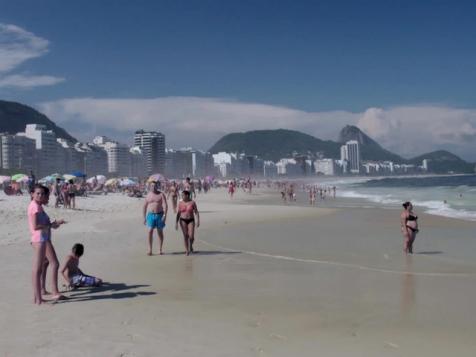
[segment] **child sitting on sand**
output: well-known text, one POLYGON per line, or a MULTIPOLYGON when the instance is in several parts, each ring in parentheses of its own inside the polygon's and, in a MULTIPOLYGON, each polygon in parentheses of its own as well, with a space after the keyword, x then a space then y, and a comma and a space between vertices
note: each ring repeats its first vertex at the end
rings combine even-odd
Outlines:
POLYGON ((79 268, 79 258, 83 255, 84 251, 84 247, 81 243, 76 243, 72 248, 72 253, 66 257, 64 264, 62 268, 61 272, 68 285, 68 287, 74 289, 74 288, 88 286, 86 287, 99 286, 102 282, 102 280, 98 278, 84 274, 79 268))

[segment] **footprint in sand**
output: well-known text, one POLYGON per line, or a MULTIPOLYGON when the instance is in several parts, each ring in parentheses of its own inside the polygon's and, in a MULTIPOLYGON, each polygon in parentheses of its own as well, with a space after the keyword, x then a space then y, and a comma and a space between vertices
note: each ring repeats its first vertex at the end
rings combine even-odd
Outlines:
POLYGON ((385 347, 396 349, 400 348, 399 347, 397 344, 391 342, 385 342, 385 347))
POLYGON ((288 337, 277 334, 271 333, 270 336, 272 338, 284 341, 288 339, 286 338, 288 337))

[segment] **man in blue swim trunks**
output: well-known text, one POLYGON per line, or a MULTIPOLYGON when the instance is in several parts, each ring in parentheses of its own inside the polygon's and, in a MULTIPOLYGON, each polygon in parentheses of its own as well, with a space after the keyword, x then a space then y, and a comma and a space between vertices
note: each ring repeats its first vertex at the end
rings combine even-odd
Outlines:
POLYGON ((148 255, 152 255, 152 251, 153 233, 154 229, 157 229, 160 245, 158 254, 163 255, 163 248, 164 235, 163 231, 165 224, 168 209, 167 200, 165 194, 160 191, 160 182, 151 182, 152 190, 147 194, 143 208, 144 225, 148 226, 148 240, 149 246, 148 255))

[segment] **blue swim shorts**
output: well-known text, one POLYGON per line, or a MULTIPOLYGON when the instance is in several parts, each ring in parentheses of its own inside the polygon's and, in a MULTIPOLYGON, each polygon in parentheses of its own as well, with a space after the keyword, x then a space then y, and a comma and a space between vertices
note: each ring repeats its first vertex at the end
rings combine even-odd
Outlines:
POLYGON ((163 216, 163 213, 158 213, 148 212, 146 218, 147 227, 151 229, 157 228, 162 230, 165 226, 165 224, 162 220, 163 216))

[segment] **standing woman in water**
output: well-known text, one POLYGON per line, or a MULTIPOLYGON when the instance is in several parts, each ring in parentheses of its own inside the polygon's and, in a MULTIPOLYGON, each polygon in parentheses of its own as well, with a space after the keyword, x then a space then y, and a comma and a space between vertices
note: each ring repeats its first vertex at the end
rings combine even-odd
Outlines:
POLYGON ((178 230, 179 223, 183 233, 185 249, 185 255, 189 256, 189 254, 194 252, 193 248, 195 228, 195 224, 197 228, 200 226, 200 218, 197 206, 195 202, 191 199, 191 195, 189 191, 185 190, 182 193, 182 201, 179 202, 178 206, 178 210, 176 218, 176 230, 178 230), (195 215, 197 219, 196 224, 195 222, 195 215))
POLYGON ((418 217, 413 212, 413 207, 411 203, 407 201, 402 205, 404 209, 401 214, 400 220, 401 222, 401 228, 404 239, 404 251, 407 255, 409 253, 412 254, 413 252, 413 245, 416 235, 419 231, 418 226, 418 217))

